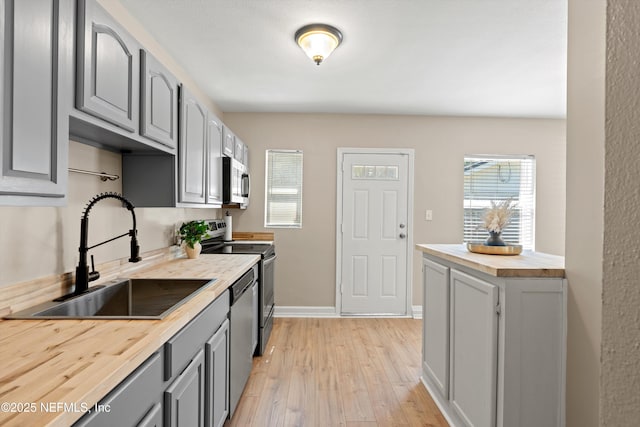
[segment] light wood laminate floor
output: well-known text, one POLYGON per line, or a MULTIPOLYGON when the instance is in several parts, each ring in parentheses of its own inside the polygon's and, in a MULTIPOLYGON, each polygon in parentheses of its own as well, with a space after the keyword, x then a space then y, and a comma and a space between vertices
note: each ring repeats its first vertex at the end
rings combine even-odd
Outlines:
POLYGON ((421 337, 421 321, 412 319, 354 318, 327 319, 277 318, 264 356, 255 358, 252 373, 232 420, 225 425, 242 427, 251 426, 303 426, 310 427, 341 426, 425 426, 442 427, 449 426, 420 381, 421 337))

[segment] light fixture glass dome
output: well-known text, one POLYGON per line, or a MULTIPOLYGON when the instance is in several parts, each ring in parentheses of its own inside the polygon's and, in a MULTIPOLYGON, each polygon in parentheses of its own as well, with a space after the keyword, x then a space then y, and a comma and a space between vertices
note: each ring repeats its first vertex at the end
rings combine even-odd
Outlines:
POLYGON ((340 31, 334 27, 324 24, 313 24, 302 27, 295 33, 295 40, 305 53, 310 58, 318 65, 332 53, 340 44, 342 40, 342 35, 340 31))

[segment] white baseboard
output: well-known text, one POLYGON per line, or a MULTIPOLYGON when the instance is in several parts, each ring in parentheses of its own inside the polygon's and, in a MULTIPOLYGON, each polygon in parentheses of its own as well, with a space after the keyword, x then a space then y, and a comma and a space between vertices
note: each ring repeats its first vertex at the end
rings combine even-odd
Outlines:
POLYGON ((412 306, 412 310, 413 318, 416 319, 422 319, 423 317, 423 307, 422 305, 418 305, 416 306, 412 306))
POLYGON ((427 382, 422 374, 420 378, 421 383, 424 385, 431 397, 434 402, 447 422, 451 427, 457 427, 458 424, 454 423, 446 409, 446 404, 442 401, 439 393, 431 388, 430 384, 427 382))
MULTIPOLYGON (((274 317, 306 317, 329 318, 337 318, 342 317, 340 313, 338 313, 335 307, 325 306, 275 306, 274 311, 274 317)), ((413 317, 415 319, 422 319, 422 305, 417 306, 412 306, 412 313, 409 317, 413 317)), ((406 316, 398 316, 401 317, 408 317, 406 316)))
POLYGON ((325 318, 336 318, 340 316, 335 307, 311 306, 274 306, 274 317, 302 317, 325 318))

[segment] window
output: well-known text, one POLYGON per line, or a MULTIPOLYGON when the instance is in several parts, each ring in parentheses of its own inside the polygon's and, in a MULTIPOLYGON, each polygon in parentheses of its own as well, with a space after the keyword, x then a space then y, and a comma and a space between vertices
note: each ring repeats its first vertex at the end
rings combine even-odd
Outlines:
POLYGON ((511 199, 516 205, 516 212, 509 226, 503 231, 502 236, 506 243, 520 244, 526 249, 534 250, 535 202, 535 160, 533 156, 476 156, 468 155, 464 159, 464 241, 483 241, 489 236, 482 226, 482 222, 484 209, 490 206, 491 201, 497 202, 511 199))
POLYGON ((266 150, 265 219, 265 227, 302 228, 302 190, 303 168, 303 151, 291 150, 266 150))

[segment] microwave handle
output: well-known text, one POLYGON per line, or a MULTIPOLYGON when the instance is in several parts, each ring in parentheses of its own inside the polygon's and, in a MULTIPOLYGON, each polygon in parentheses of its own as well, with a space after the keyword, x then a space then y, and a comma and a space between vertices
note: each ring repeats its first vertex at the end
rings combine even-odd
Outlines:
POLYGON ((249 198, 250 196, 250 179, 249 174, 243 172, 242 177, 242 197, 246 197, 249 198))

